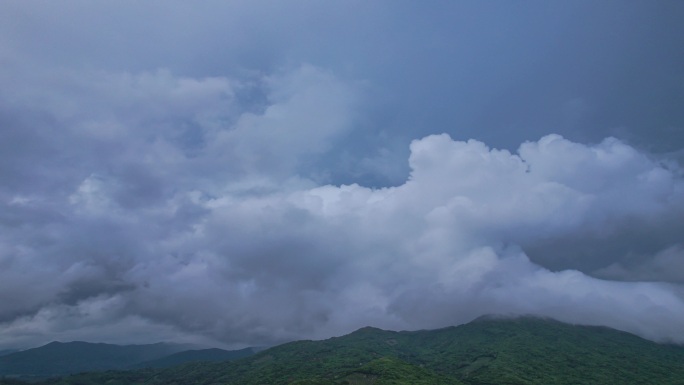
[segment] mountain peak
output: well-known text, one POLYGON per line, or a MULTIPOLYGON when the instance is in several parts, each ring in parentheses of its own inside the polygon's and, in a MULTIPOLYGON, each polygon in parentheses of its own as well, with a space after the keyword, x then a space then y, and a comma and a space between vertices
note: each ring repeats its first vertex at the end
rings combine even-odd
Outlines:
POLYGON ((374 332, 383 331, 385 330, 376 327, 370 326, 367 326, 360 328, 353 332, 354 333, 363 333, 374 332))
POLYGON ((533 321, 537 320, 537 321, 562 322, 552 318, 544 316, 532 314, 487 314, 480 316, 471 321, 472 323, 488 321, 522 321, 529 320, 533 321))

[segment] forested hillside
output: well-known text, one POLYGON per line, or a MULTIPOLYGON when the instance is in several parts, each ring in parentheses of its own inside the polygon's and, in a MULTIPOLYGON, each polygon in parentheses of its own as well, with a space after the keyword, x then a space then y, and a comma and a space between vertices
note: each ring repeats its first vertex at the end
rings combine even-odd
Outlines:
POLYGON ((87 373, 41 382, 54 385, 121 384, 159 385, 164 384, 309 384, 467 384, 472 385, 521 384, 684 384, 684 347, 658 344, 627 333, 603 327, 577 326, 546 319, 524 317, 516 319, 483 318, 461 326, 428 331, 395 332, 366 327, 344 336, 321 341, 300 341, 284 344, 232 362, 216 363, 192 363, 165 369, 145 369, 136 371, 87 373))

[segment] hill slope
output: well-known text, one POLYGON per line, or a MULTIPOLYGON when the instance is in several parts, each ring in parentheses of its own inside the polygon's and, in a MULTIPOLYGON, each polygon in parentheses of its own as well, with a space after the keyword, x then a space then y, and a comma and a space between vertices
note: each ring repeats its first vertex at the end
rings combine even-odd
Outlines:
POLYGON ((255 348, 247 348, 239 350, 234 350, 230 351, 216 348, 211 349, 189 350, 176 353, 158 359, 135 364, 130 368, 165 368, 192 362, 212 362, 231 361, 249 356, 255 354, 255 348))
POLYGON ((239 384, 465 384, 478 385, 501 384, 684 384, 684 348, 657 344, 627 333, 601 327, 574 326, 551 320, 534 318, 480 319, 465 325, 430 331, 394 332, 371 328, 364 328, 345 336, 321 341, 299 341, 278 346, 237 361, 226 363, 196 363, 160 370, 149 369, 129 372, 111 372, 80 375, 44 382, 50 384, 239 384))
POLYGON ((64 343, 58 342, 53 342, 41 347, 26 350, 5 355, 0 357, 0 376, 33 376, 42 377, 97 370, 123 369, 140 362, 157 359, 187 349, 185 345, 159 343, 146 345, 117 345, 101 343, 73 342, 64 343))

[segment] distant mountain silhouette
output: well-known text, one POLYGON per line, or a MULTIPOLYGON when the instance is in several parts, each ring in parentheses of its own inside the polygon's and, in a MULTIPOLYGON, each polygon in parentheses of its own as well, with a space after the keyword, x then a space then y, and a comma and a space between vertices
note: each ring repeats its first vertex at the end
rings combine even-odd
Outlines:
POLYGON ((116 369, 124 369, 141 362, 153 360, 188 349, 187 345, 161 343, 145 345, 117 345, 101 343, 73 342, 53 342, 40 347, 12 353, 0 357, 0 376, 24 377, 29 376, 43 377, 90 371, 116 369))

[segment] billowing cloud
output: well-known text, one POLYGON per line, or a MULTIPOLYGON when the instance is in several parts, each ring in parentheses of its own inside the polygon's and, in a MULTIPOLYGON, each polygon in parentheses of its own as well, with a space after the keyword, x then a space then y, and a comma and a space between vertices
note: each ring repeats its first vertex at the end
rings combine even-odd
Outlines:
MULTIPOLYGON (((168 94, 207 94, 208 101, 122 115, 132 124, 110 121, 133 148, 89 165, 75 164, 65 170, 81 176, 62 197, 46 192, 31 196, 6 194, 5 207, 16 216, 4 219, 2 292, 6 298, 0 311, 5 326, 18 341, 54 334, 77 338, 91 335, 94 326, 113 331, 108 338, 125 339, 120 333, 166 337, 169 329, 177 331, 177 338, 219 341, 230 344, 264 343, 342 333, 367 324, 396 328, 427 328, 456 324, 485 313, 543 314, 574 322, 605 324, 660 339, 680 340, 682 329, 671 320, 684 319, 684 303, 678 281, 663 263, 676 263, 678 244, 645 257, 648 262, 631 270, 600 255, 607 281, 581 272, 582 260, 572 269, 551 271, 543 263, 554 258, 553 251, 534 262, 524 253, 526 248, 586 232, 613 234, 627 220, 654 223, 684 209, 684 180, 675 165, 657 161, 612 137, 592 146, 575 143, 553 134, 521 145, 517 152, 493 149, 478 141, 456 141, 445 134, 425 137, 411 143, 410 175, 402 185, 374 189, 357 185, 318 185, 301 177, 295 179, 299 156, 323 152, 333 138, 348 129, 352 91, 332 76, 309 66, 266 82, 275 95, 262 110, 233 117, 220 107, 232 81, 175 79, 166 73, 141 76, 129 84, 143 95, 158 87, 169 87, 155 103, 169 103, 168 94), (201 140, 184 140, 164 135, 190 123, 201 140), (163 129, 137 122, 143 116, 145 121, 172 122, 163 129), (149 136, 130 133, 138 127, 149 130, 149 136), (646 278, 654 283, 630 282, 646 278), (80 166, 92 172, 76 172, 80 166)), ((74 127, 74 136, 94 144, 103 139, 85 135, 82 127, 74 127)))
POLYGON ((667 16, 655 29, 639 34, 630 29, 657 6, 633 5, 620 10, 586 4, 521 7, 519 19, 511 19, 505 5, 495 11, 467 1, 437 12, 402 3, 307 5, 294 1, 271 8, 235 2, 188 7, 178 2, 75 7, 77 2, 31 10, 29 2, 2 4, 0 31, 0 328, 0 347, 25 347, 57 339, 134 343, 172 340, 229 346, 269 344, 299 338, 324 338, 368 325, 398 329, 434 328, 462 323, 486 313, 537 314, 572 322, 612 326, 658 340, 684 341, 683 248, 679 229, 684 228, 684 175, 676 158, 683 146, 677 127, 682 123, 677 90, 653 91, 651 84, 672 84, 681 71, 676 51, 648 43, 656 37, 671 43, 670 28, 682 28, 667 16), (594 65, 578 62, 574 57, 594 57, 594 65), (602 23, 613 17, 614 29, 602 23), (642 72, 642 80, 625 82, 642 72))

